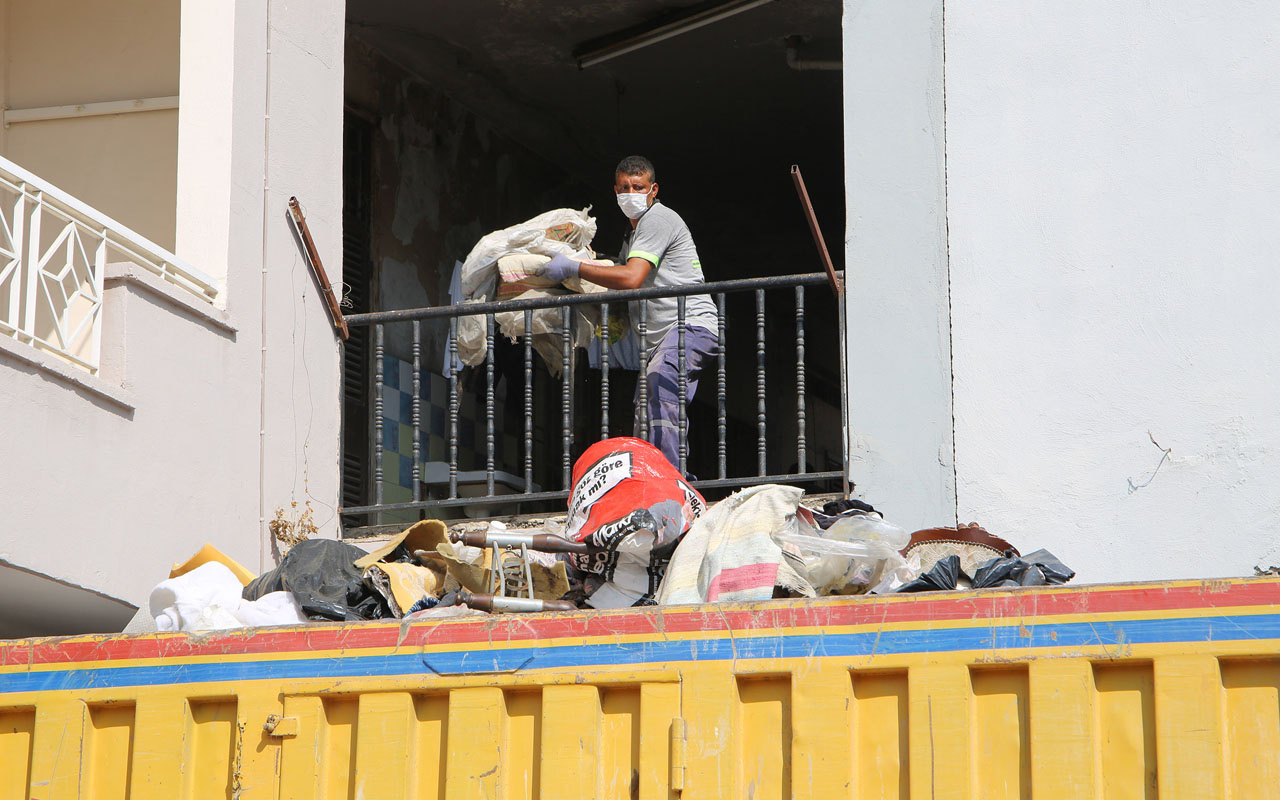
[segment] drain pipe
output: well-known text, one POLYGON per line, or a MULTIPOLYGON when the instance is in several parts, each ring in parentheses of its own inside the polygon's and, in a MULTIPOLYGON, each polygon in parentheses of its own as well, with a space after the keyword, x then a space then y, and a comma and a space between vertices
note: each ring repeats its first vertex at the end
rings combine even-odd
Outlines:
POLYGON ((842 70, 842 61, 838 59, 833 60, 813 59, 805 59, 800 57, 799 48, 803 41, 803 37, 796 35, 785 38, 786 48, 786 60, 789 67, 794 70, 842 70))
POLYGON ((266 475, 267 453, 266 430, 267 398, 267 336, 268 242, 270 215, 270 149, 270 137, 272 34, 271 20, 272 12, 272 0, 266 0, 266 50, 264 56, 264 73, 263 162, 262 185, 263 189, 261 275, 260 286, 260 380, 259 427, 259 461, 258 470, 259 492, 259 533, 260 541, 259 574, 266 571, 271 535, 266 514, 266 475))

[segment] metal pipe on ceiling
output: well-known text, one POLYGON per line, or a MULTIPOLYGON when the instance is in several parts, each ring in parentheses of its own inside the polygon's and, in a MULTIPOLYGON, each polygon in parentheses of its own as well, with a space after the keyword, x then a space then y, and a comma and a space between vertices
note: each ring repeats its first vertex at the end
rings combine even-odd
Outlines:
POLYGON ((769 3, 774 0, 730 0, 725 2, 703 7, 693 12, 667 21, 644 25, 583 44, 575 54, 580 70, 725 19, 769 3))
POLYGON ((786 46, 786 60, 789 67, 794 70, 842 70, 842 61, 838 59, 807 59, 800 57, 799 48, 804 39, 799 36, 790 36, 785 40, 786 46))

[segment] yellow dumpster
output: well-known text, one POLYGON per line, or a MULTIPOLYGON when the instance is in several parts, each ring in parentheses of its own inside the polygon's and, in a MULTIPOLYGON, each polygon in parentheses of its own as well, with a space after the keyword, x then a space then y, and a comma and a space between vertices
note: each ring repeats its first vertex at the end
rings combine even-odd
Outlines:
POLYGON ((1280 583, 1271 578, 1019 589, 460 619, 439 622, 328 624, 207 634, 115 635, 0 641, 0 798, 11 798, 271 798, 860 798, 1043 798, 1280 798, 1280 583))

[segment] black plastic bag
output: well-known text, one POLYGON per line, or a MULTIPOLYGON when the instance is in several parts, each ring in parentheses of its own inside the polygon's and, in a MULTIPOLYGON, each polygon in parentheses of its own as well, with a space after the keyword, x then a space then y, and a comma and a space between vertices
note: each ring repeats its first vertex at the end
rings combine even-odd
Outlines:
POLYGON ((363 550, 347 543, 328 539, 310 539, 297 544, 286 555, 278 567, 261 575, 244 588, 242 595, 245 600, 255 600, 273 591, 289 591, 296 598, 304 613, 313 620, 339 620, 383 619, 392 616, 382 597, 364 586, 361 570, 352 563, 366 554, 363 550))
POLYGON ((1006 551, 1004 555, 987 561, 976 570, 973 579, 973 588, 986 588, 998 586, 1036 586, 1062 584, 1074 577, 1075 573, 1047 550, 1041 549, 1020 558, 1011 551, 1006 551))
POLYGON ((959 579, 964 574, 960 568, 960 558, 956 555, 950 555, 938 560, 931 569, 924 573, 914 580, 900 587, 897 592, 918 592, 956 589, 959 579))
POLYGON ((851 498, 826 502, 822 508, 822 513, 829 516, 838 516, 851 511, 855 511, 865 513, 878 513, 874 507, 863 501, 851 498))

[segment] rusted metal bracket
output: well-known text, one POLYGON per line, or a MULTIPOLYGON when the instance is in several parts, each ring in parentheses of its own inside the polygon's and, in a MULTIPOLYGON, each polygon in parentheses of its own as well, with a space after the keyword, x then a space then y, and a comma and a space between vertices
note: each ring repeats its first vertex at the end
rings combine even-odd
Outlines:
MULTIPOLYGON (((846 355, 846 321, 845 286, 841 276, 836 274, 798 165, 792 165, 791 174, 824 268, 835 296, 837 305, 842 421, 842 450, 843 464, 842 489, 845 496, 849 498, 852 487, 849 474, 849 422, 848 399, 848 371, 846 355)), ((846 267, 845 275, 849 274, 846 267)))
POLYGON ((342 340, 346 341, 350 334, 339 304, 323 266, 299 203, 296 197, 290 197, 288 204, 290 216, 301 241, 310 266, 322 289, 329 309, 333 325, 342 340))
POLYGON ((792 165, 791 172, 808 224, 819 252, 822 263, 833 290, 838 297, 843 295, 844 287, 841 278, 836 274, 822 233, 820 229, 798 165, 792 165))

